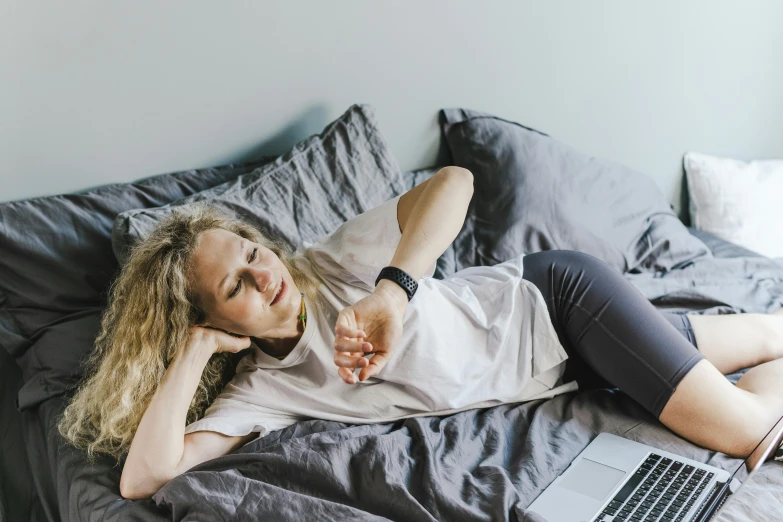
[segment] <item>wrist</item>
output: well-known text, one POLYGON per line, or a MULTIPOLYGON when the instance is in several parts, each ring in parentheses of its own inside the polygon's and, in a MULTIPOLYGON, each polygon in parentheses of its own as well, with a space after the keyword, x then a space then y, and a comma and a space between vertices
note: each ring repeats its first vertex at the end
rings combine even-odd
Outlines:
POLYGON ((381 279, 376 286, 374 291, 387 296, 393 300, 399 307, 404 309, 408 303, 408 299, 406 291, 399 285, 393 281, 386 279, 381 279))
POLYGON ((173 359, 186 366, 195 368, 199 367, 203 370, 215 352, 207 343, 201 342, 196 342, 192 341, 183 344, 176 353, 173 359))

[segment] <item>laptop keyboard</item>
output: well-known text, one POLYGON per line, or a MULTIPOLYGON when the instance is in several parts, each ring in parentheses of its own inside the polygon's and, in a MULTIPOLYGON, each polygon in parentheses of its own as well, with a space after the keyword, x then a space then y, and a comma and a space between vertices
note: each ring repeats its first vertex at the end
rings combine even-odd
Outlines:
POLYGON ((594 520, 595 522, 604 521, 625 522, 681 522, 713 477, 713 473, 652 453, 641 465, 614 498, 594 520))

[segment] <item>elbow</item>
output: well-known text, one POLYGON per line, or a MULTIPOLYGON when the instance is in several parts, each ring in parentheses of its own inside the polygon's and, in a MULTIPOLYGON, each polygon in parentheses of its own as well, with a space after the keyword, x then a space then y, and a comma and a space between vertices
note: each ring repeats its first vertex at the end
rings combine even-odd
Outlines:
POLYGON ((128 481, 122 476, 120 483, 120 494, 123 499, 128 500, 139 500, 152 497, 148 495, 138 489, 134 486, 129 485, 128 481))
POLYGON ((443 173, 442 175, 449 179, 456 180, 462 184, 469 187, 472 193, 474 189, 474 177, 471 171, 462 167, 454 166, 448 166, 441 169, 438 173, 443 173))
POLYGON ((125 500, 142 500, 151 498, 152 495, 143 494, 134 490, 129 490, 121 486, 120 491, 121 497, 125 500))
POLYGON ((120 480, 120 495, 127 500, 139 500, 151 498, 160 488, 168 482, 168 480, 162 480, 149 477, 129 477, 124 471, 120 480))
POLYGON ((157 490, 151 491, 147 488, 146 490, 138 484, 130 484, 128 480, 123 476, 120 482, 120 494, 124 500, 139 500, 151 498, 157 490))

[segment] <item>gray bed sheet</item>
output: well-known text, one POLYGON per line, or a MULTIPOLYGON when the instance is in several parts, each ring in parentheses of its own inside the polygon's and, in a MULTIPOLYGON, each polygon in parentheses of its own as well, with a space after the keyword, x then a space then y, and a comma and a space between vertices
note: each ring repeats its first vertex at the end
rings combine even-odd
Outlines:
POLYGON ((639 291, 659 309, 675 312, 698 310, 703 314, 743 313, 762 313, 774 311, 782 307, 781 288, 783 284, 783 258, 751 257, 744 256, 731 258, 707 258, 668 272, 642 273, 629 273, 623 274, 639 291))
MULTIPOLYGON (((554 399, 465 411, 451 416, 413 418, 392 423, 354 426, 331 421, 309 420, 269 434, 232 454, 202 464, 169 482, 151 500, 127 501, 118 496, 119 470, 103 462, 91 468, 72 449, 62 446, 50 426, 63 404, 59 397, 45 401, 27 420, 25 437, 43 444, 44 450, 37 453, 34 469, 52 478, 48 511, 66 520, 394 520, 406 521, 463 520, 526 520, 525 508, 599 432, 605 431, 733 471, 741 461, 694 446, 673 434, 624 394, 610 389, 560 395, 554 399)), ((783 509, 780 492, 783 484, 783 464, 770 462, 728 503, 719 520, 747 521, 776 520, 783 509)))
POLYGON ((34 482, 34 478, 26 457, 24 437, 22 431, 22 420, 14 400, 23 383, 22 371, 9 353, 0 349, 0 443, 0 514, 0 522, 13 521, 22 521, 37 522, 47 520, 41 508, 34 482))
MULTIPOLYGON (((104 460, 89 466, 78 452, 65 445, 52 425, 65 404, 59 396, 21 414, 20 430, 41 504, 30 510, 51 520, 394 520, 413 521, 452 520, 534 520, 524 510, 538 495, 600 431, 616 434, 731 471, 742 461, 697 447, 672 433, 628 397, 614 389, 563 394, 552 399, 470 410, 447 416, 422 417, 375 425, 352 425, 331 421, 309 420, 272 433, 229 455, 200 464, 167 484, 151 500, 133 501, 122 500, 118 489, 120 470, 104 460)), ((742 311, 770 312, 783 306, 783 259, 769 259, 714 238, 707 238, 715 256, 663 275, 625 274, 660 309, 706 313, 726 313, 742 311)), ((780 521, 783 510, 783 463, 769 462, 740 493, 730 499, 717 521, 780 521)), ((734 383, 743 372, 729 376, 734 383)))

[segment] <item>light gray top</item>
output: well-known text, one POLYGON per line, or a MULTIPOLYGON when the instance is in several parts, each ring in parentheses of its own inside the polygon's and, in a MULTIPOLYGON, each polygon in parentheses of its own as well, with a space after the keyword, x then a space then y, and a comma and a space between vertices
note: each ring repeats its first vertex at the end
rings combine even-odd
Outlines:
POLYGON ((339 311, 372 292, 379 271, 390 263, 401 237, 397 219, 398 196, 347 221, 330 234, 313 243, 304 243, 297 249, 298 265, 320 279, 317 310, 305 297, 308 314, 307 326, 297 346, 281 361, 257 348, 239 362, 236 375, 206 411, 204 417, 186 427, 186 433, 207 429, 229 435, 264 434, 306 419, 334 420, 354 424, 380 423, 415 416, 452 414, 463 410, 549 397, 576 389, 576 382, 561 384, 566 354, 551 323, 543 296, 535 286, 522 278, 522 255, 494 266, 468 267, 443 280, 433 278, 435 262, 420 281, 416 295, 408 304, 403 320, 403 333, 391 358, 377 376, 350 385, 343 381, 334 362, 334 329, 339 311))

